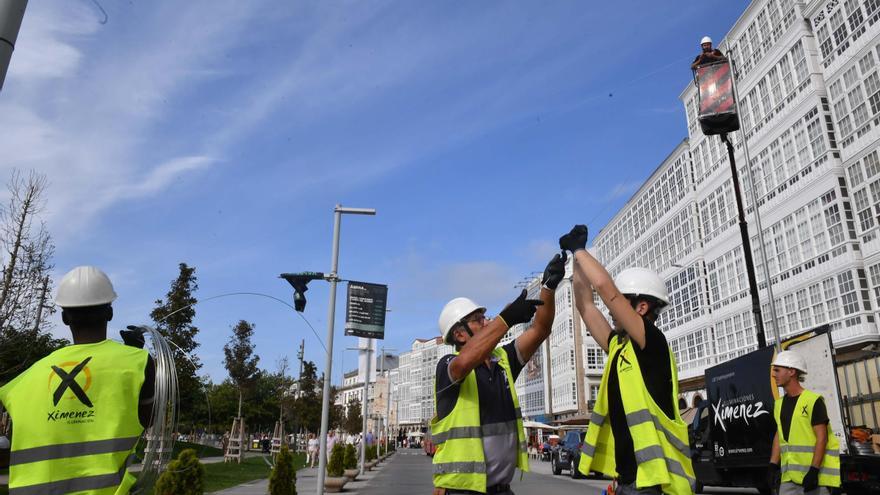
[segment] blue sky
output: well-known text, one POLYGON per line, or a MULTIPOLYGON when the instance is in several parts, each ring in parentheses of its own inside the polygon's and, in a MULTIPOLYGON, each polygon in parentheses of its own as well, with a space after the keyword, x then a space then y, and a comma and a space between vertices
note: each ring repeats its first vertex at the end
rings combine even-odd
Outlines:
MULTIPOLYGON (((704 33, 719 41, 747 6, 745 1, 661 2, 463 2, 100 1, 104 12, 89 0, 30 1, 0 100, 0 170, 5 181, 13 168, 38 170, 47 175, 51 185, 44 217, 57 245, 55 281, 73 266, 92 263, 108 271, 119 293, 112 333, 129 323, 146 323, 154 300, 164 295, 180 261, 196 266, 201 298, 240 291, 259 292, 290 301, 291 293, 279 272, 329 269, 334 205, 377 208, 376 217, 343 217, 340 277, 390 285, 385 346, 407 351, 413 339, 437 335, 437 314, 449 298, 467 295, 497 311, 518 293, 513 284, 547 264, 559 235, 576 223, 587 223, 596 233, 688 133, 679 95, 691 78, 688 68, 704 33)), ((263 368, 274 369, 279 356, 294 358, 301 337, 306 339, 306 358, 324 367, 324 352, 303 321, 288 308, 267 299, 239 296, 200 303, 196 311, 203 371, 219 382, 224 376, 222 347, 239 318, 256 324, 255 341, 263 368)), ((354 338, 342 336, 345 286, 340 284, 333 379, 355 364, 354 338)), ((305 317, 325 337, 328 284, 312 282, 305 317)), ((67 336, 67 329, 58 321, 54 332, 67 336)))

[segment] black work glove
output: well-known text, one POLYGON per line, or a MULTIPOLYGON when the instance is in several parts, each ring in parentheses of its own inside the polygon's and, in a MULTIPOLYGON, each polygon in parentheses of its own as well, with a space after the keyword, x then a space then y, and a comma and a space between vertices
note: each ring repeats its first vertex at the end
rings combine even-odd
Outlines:
POLYGON ((769 463, 768 467, 767 478, 767 483, 768 487, 772 490, 777 490, 780 482, 780 465, 775 463, 769 463))
POLYGON ((564 250, 561 254, 556 254, 547 265, 544 272, 542 280, 542 285, 551 290, 555 290, 564 277, 565 273, 565 264, 567 259, 567 255, 564 250))
POLYGON ((561 249, 570 251, 573 255, 578 250, 585 250, 588 236, 588 230, 586 225, 579 224, 573 227, 570 232, 559 238, 559 245, 561 249))
POLYGON ((818 487, 818 481, 819 469, 815 467, 811 466, 808 472, 804 477, 802 483, 802 488, 805 493, 814 490, 818 487))
POLYGON ((505 307, 498 315, 509 328, 517 324, 529 322, 534 315, 538 306, 543 305, 543 301, 537 300, 526 299, 527 291, 522 289, 521 294, 512 302, 505 307))
POLYGON ((144 331, 141 327, 131 325, 125 330, 121 330, 119 333, 125 344, 137 348, 143 348, 145 344, 144 331))

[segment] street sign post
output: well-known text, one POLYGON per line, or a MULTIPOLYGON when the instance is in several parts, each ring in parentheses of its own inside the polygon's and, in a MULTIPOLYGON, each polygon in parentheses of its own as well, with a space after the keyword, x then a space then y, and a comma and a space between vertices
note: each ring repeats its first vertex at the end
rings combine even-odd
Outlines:
POLYGON ((346 312, 345 335, 377 339, 384 339, 384 330, 387 300, 387 285, 350 281, 348 287, 346 312))

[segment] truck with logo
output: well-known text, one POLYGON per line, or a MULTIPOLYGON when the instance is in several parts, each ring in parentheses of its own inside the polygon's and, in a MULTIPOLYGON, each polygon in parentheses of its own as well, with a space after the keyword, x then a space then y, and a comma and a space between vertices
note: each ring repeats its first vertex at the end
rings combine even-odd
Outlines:
MULTIPOLYGON (((771 488, 767 483, 767 471, 776 425, 773 412, 774 402, 781 392, 771 375, 771 364, 775 355, 775 347, 765 347, 707 369, 705 375, 707 400, 698 405, 693 421, 689 427, 692 460, 697 482, 697 493, 705 486, 753 487, 763 495, 771 493, 771 488)), ((840 397, 835 366, 835 355, 828 324, 783 342, 782 348, 798 351, 808 360, 808 370, 803 387, 823 395, 832 429, 840 442, 842 491, 849 494, 880 493, 880 454, 868 453, 856 448, 850 433, 850 425, 845 416, 840 397)))

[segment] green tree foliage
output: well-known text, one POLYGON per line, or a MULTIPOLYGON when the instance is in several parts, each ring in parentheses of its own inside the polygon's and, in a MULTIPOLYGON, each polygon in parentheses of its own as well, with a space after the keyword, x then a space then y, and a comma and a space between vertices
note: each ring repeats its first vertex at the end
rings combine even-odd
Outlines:
POLYGON ((37 361, 54 351, 69 344, 67 340, 54 338, 51 334, 33 330, 18 331, 8 330, 0 330, 0 385, 5 384, 24 371, 37 361))
POLYGON ((232 380, 237 386, 239 393, 238 415, 241 415, 242 398, 250 391, 254 384, 259 371, 257 366, 260 358, 254 354, 254 345, 251 340, 254 332, 254 325, 244 320, 240 320, 232 329, 233 335, 224 347, 224 364, 232 380))
POLYGON ((316 367, 314 363, 310 361, 303 361, 303 371, 299 379, 297 396, 294 402, 293 415, 294 422, 306 430, 312 432, 316 432, 320 430, 321 412, 321 401, 319 391, 319 385, 316 373, 316 367))
POLYGON ((343 476, 344 466, 344 448, 338 441, 332 449, 329 462, 327 468, 328 475, 332 477, 339 477, 343 476))
POLYGON ((345 448, 344 457, 344 469, 357 469, 357 453, 354 444, 346 444, 345 448))
POLYGON ((192 323, 196 313, 194 305, 197 301, 194 294, 198 287, 195 268, 180 262, 178 276, 172 283, 164 299, 155 300, 155 308, 151 311, 150 316, 156 327, 173 343, 172 350, 178 377, 180 413, 180 425, 191 426, 195 423, 208 420, 198 413, 205 401, 203 384, 197 374, 202 365, 193 351, 200 345, 195 339, 199 331, 192 323))
POLYGON ((205 468, 198 460, 195 449, 187 449, 182 451, 176 459, 169 463, 167 468, 157 481, 154 492, 157 495, 202 495, 204 491, 204 484, 205 468))
POLYGON ((371 445, 366 447, 366 449, 365 456, 367 461, 375 460, 377 457, 377 450, 376 445, 371 445))
POLYGON ((362 432, 363 421, 362 412, 362 405, 361 401, 357 399, 352 399, 347 405, 347 409, 343 426, 346 432, 350 434, 357 434, 362 432))
POLYGON ((293 457, 286 445, 283 444, 275 460, 275 465, 270 476, 269 483, 269 495, 296 495, 296 472, 293 463, 293 457))

